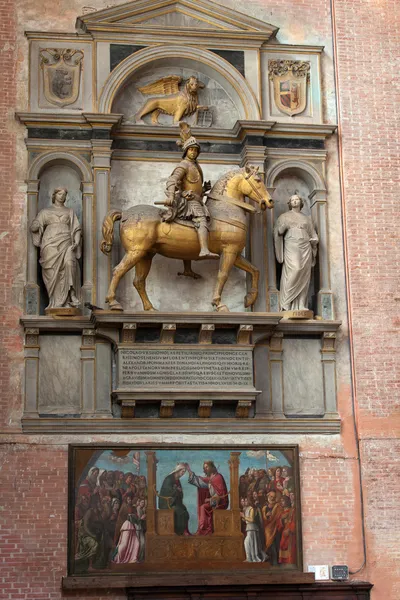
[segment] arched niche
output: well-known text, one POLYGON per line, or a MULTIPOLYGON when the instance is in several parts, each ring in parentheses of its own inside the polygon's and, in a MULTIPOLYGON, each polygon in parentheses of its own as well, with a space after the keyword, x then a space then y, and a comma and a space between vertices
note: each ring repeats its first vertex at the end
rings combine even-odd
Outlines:
POLYGON ((89 163, 81 157, 71 153, 63 151, 52 152, 41 154, 34 160, 30 166, 28 174, 28 181, 35 181, 39 180, 42 173, 47 169, 55 165, 63 165, 68 166, 74 170, 79 175, 81 182, 92 182, 92 172, 89 163))
MULTIPOLYGON (((40 210, 52 205, 52 195, 55 188, 66 188, 68 192, 66 206, 73 209, 81 224, 83 232, 83 253, 85 250, 84 246, 87 241, 84 234, 91 226, 85 214, 82 198, 82 191, 84 184, 91 181, 91 171, 89 165, 78 156, 63 152, 53 152, 41 155, 32 163, 29 170, 28 189, 28 220, 30 224, 40 210)), ((30 230, 28 228, 28 284, 33 283, 39 285, 37 304, 39 314, 43 314, 48 302, 47 292, 41 276, 41 270, 39 260, 41 251, 35 247, 32 242, 30 230)), ((82 258, 80 262, 81 272, 81 284, 83 284, 83 263, 82 258)))
POLYGON ((267 187, 274 189, 273 198, 275 202, 274 213, 275 221, 282 212, 287 211, 287 203, 291 195, 298 193, 303 198, 305 205, 303 209, 304 213, 310 215, 311 213, 310 196, 314 190, 325 190, 325 184, 318 170, 312 165, 293 160, 291 161, 286 161, 276 164, 267 174, 267 187))
POLYGON ((211 106, 219 103, 221 112, 226 114, 224 127, 232 127, 237 119, 257 120, 261 118, 259 105, 253 92, 244 78, 232 65, 222 58, 210 51, 202 49, 176 45, 167 47, 152 47, 141 50, 128 57, 117 66, 108 77, 102 90, 99 102, 99 112, 104 113, 119 111, 125 106, 129 99, 134 100, 135 107, 147 99, 138 92, 134 95, 138 86, 170 74, 180 74, 184 77, 194 74, 210 88, 201 91, 201 103, 206 102, 208 93, 211 106), (228 110, 234 110, 234 114, 229 121, 228 110), (122 98, 126 96, 125 102, 122 98))
MULTIPOLYGON (((267 187, 274 190, 272 196, 274 203, 272 231, 273 225, 281 214, 289 210, 288 205, 289 198, 296 193, 300 195, 303 200, 304 204, 302 212, 308 216, 312 215, 312 198, 314 190, 325 191, 325 184, 318 170, 312 165, 298 161, 292 160, 290 161, 284 161, 274 166, 267 174, 267 187)), ((312 272, 308 300, 309 307, 317 313, 317 295, 320 288, 320 269, 318 260, 312 272)), ((280 282, 282 267, 275 259, 276 289, 280 290, 280 282)), ((318 230, 318 225, 313 218, 316 227, 318 230)))
POLYGON ((81 188, 82 186, 81 175, 77 169, 67 162, 56 162, 45 167, 40 174, 39 181, 38 212, 44 208, 51 206, 52 202, 51 197, 55 188, 66 188, 68 191, 66 206, 73 209, 77 215, 81 224, 82 222, 82 195, 81 188))

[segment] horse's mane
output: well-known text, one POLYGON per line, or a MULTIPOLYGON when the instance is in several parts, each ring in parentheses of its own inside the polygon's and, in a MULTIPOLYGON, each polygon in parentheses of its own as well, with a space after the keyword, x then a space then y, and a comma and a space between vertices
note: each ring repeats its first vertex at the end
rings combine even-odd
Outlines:
POLYGON ((233 177, 243 171, 244 170, 240 168, 236 168, 232 170, 223 175, 213 186, 211 191, 216 193, 218 194, 222 194, 226 191, 226 187, 228 182, 233 177))

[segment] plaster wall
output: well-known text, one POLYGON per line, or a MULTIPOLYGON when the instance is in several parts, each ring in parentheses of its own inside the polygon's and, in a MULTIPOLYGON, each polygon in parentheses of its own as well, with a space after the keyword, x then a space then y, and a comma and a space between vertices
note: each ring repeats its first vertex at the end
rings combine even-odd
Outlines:
POLYGON ((39 387, 39 412, 47 414, 59 413, 68 414, 79 413, 81 406, 81 366, 80 355, 81 337, 74 335, 40 335, 39 387))
MULTIPOLYGON (((325 123, 337 122, 332 47, 332 5, 336 13, 337 66, 342 129, 345 214, 341 209, 336 137, 327 142, 328 217, 332 288, 335 292, 336 317, 343 319, 338 348, 338 400, 343 429, 340 436, 231 436, 202 436, 202 443, 300 443, 301 464, 304 564, 349 564, 354 571, 363 564, 357 448, 355 442, 348 344, 347 303, 344 282, 342 217, 347 227, 344 238, 348 246, 349 292, 354 358, 358 432, 361 450, 367 544, 367 565, 355 576, 374 582, 373 600, 400 596, 398 573, 398 540, 394 537, 399 483, 395 476, 399 464, 398 423, 395 414, 398 397, 398 320, 394 315, 399 294, 395 284, 399 268, 397 181, 400 131, 399 117, 394 110, 393 63, 400 32, 400 8, 396 0, 388 0, 385 4, 353 0, 315 0, 305 3, 292 0, 256 0, 246 3, 246 13, 280 27, 278 38, 281 43, 322 45, 323 108, 325 123), (355 102, 353 85, 359 79, 370 84, 355 102), (372 197, 380 201, 365 202, 372 197)), ((42 0, 1 0, 3 41, 0 56, 0 80, 2 87, 0 106, 2 154, 0 159, 1 213, 0 244, 3 262, 0 269, 2 346, 0 361, 2 433, 1 503, 6 541, 0 545, 5 558, 0 567, 1 589, 5 598, 61 599, 60 577, 65 574, 67 474, 67 443, 83 441, 80 436, 29 436, 22 434, 20 424, 22 409, 22 332, 18 320, 22 310, 25 275, 25 182, 27 161, 23 127, 14 120, 14 110, 26 110, 28 94, 28 43, 23 30, 74 31, 75 18, 87 6, 80 0, 54 1, 51 8, 42 0)), ((198 436, 182 436, 177 431, 175 435, 144 436, 86 436, 84 442, 140 443, 146 441, 199 443, 198 436)), ((220 0, 220 4, 243 11, 243 4, 235 0, 220 0)), ((95 0, 90 4, 97 10, 120 2, 95 0)), ((67 594, 77 599, 103 598, 97 593, 67 594)), ((112 593, 103 597, 121 600, 125 595, 112 593)))

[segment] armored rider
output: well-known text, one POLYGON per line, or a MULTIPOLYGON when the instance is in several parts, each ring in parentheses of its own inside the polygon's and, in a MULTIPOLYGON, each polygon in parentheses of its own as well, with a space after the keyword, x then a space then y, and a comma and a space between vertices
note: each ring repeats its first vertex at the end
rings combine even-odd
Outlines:
POLYGON ((167 181, 165 193, 167 197, 164 203, 168 208, 162 219, 167 222, 178 220, 191 220, 198 235, 200 250, 198 260, 207 259, 219 259, 218 255, 211 252, 208 248, 208 237, 210 218, 209 212, 203 201, 204 194, 211 189, 210 182, 203 183, 203 172, 197 160, 200 151, 200 146, 195 138, 191 134, 190 127, 184 122, 180 122, 180 134, 182 141, 176 143, 183 148, 183 159, 175 169, 167 181))

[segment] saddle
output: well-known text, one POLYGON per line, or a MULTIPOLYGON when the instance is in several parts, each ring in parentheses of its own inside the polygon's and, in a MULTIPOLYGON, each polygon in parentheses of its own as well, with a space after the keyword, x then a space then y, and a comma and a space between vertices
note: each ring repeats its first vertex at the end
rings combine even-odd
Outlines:
MULTIPOLYGON (((175 223, 180 225, 194 229, 196 228, 195 225, 192 220, 188 219, 185 219, 177 218, 170 221, 166 221, 170 223, 175 223)), ((160 214, 162 218, 167 211, 165 210, 160 210, 160 214)))

